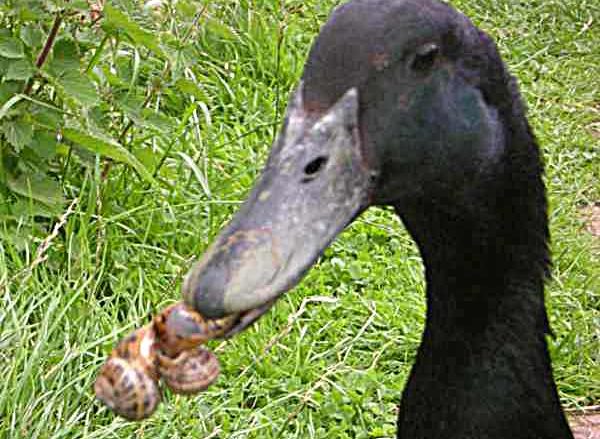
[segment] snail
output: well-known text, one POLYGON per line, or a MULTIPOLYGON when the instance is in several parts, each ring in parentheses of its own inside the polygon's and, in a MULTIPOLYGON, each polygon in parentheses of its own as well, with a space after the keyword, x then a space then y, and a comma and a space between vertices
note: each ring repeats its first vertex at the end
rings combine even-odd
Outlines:
POLYGON ((232 326, 236 319, 234 315, 212 320, 203 318, 200 314, 192 310, 181 302, 168 307, 154 319, 154 325, 160 349, 158 356, 158 371, 167 386, 175 393, 190 394, 205 390, 219 375, 219 364, 215 355, 199 346, 210 339, 221 336, 232 326))
POLYGON ((94 386, 96 397, 119 415, 129 420, 141 420, 151 415, 159 404, 161 398, 158 383, 158 375, 156 351, 156 334, 151 324, 135 331, 120 342, 111 354, 108 360, 101 369, 94 386))
POLYGON ((198 347, 191 350, 181 352, 178 356, 174 357, 158 354, 158 369, 162 379, 165 383, 173 392, 181 394, 193 394, 204 390, 215 381, 218 376, 220 370, 219 363, 215 355, 207 350, 198 347))
POLYGON ((156 333, 160 351, 164 354, 171 357, 176 357, 180 352, 192 350, 209 340, 223 335, 237 320, 237 315, 232 315, 219 319, 207 319, 181 301, 164 309, 159 315, 155 317, 153 322, 156 333))
POLYGON ((135 331, 121 341, 113 351, 97 377, 94 388, 97 398, 119 415, 129 420, 139 420, 149 417, 156 409, 161 399, 159 383, 160 378, 174 393, 191 394, 204 390, 215 381, 219 373, 219 364, 215 355, 199 346, 210 339, 221 336, 236 323, 237 316, 233 315, 213 320, 207 319, 181 302, 168 307, 153 319, 152 323, 135 331))

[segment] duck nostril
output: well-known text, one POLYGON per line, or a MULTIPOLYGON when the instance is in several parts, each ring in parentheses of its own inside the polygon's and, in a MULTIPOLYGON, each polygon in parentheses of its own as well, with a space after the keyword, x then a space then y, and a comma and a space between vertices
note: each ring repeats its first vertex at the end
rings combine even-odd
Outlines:
POLYGON ((304 169, 304 173, 308 176, 311 176, 319 172, 324 166, 327 162, 327 160, 328 160, 326 156, 318 156, 318 157, 314 159, 307 164, 304 169))

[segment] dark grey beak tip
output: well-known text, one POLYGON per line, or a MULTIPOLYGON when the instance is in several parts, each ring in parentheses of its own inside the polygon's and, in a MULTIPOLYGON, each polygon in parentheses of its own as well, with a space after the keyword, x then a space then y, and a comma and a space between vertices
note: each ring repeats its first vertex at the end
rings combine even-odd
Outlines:
POLYGON ((228 314, 224 308, 224 294, 225 286, 223 279, 225 274, 222 269, 216 268, 204 272, 202 276, 192 280, 195 272, 191 272, 186 279, 184 290, 184 296, 187 303, 197 310, 201 310, 204 316, 210 318, 220 318, 228 314))

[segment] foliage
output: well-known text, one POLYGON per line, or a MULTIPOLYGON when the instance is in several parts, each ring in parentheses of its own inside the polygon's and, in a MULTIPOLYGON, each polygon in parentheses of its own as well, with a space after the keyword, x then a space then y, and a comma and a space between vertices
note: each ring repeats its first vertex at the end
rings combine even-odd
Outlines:
POLYGON ((189 118, 196 109, 206 105, 206 95, 194 79, 194 54, 187 43, 201 31, 197 24, 205 11, 192 1, 178 1, 169 12, 171 18, 177 21, 174 32, 165 32, 161 27, 162 13, 151 8, 141 9, 134 3, 123 2, 120 9, 108 2, 102 9, 102 1, 66 0, 13 0, 0 5, 0 147, 0 219, 22 221, 37 217, 54 217, 63 207, 66 193, 76 196, 84 169, 94 170, 98 156, 103 159, 105 175, 109 170, 111 162, 124 164, 148 184, 157 184, 155 179, 168 180, 175 177, 162 165, 175 141, 184 134, 186 120, 176 120, 182 111, 189 118), (184 93, 192 97, 184 106, 180 96, 184 93), (135 19, 127 13, 127 8, 136 15, 135 19), (159 98, 163 102, 150 108, 159 98))

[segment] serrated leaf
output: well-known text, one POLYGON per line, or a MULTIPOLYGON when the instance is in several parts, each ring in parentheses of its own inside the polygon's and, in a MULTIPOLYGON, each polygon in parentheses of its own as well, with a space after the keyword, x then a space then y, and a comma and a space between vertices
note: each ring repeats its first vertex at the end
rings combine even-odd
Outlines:
POLYGON ((129 165, 132 167, 147 181, 154 184, 155 181, 152 175, 135 156, 114 139, 108 139, 93 135, 88 134, 72 128, 65 128, 62 135, 67 139, 79 145, 87 150, 129 165))
POLYGON ((22 41, 30 48, 34 48, 41 47, 42 43, 43 35, 40 29, 33 25, 26 25, 21 28, 20 36, 22 41))
POLYGON ((5 80, 16 80, 20 81, 29 79, 34 73, 35 69, 33 65, 29 59, 21 59, 12 61, 9 66, 5 75, 5 80))
POLYGON ((206 20, 205 25, 206 30, 209 35, 215 35, 220 37, 223 39, 228 40, 235 39, 236 36, 232 29, 218 20, 210 18, 206 20))
POLYGON ((176 3, 176 9, 180 17, 184 19, 192 17, 198 12, 198 5, 193 2, 183 0, 176 3))
POLYGON ((22 85, 18 83, 14 82, 4 82, 0 84, 0 104, 4 104, 7 101, 22 89, 22 85))
POLYGON ((30 143, 33 137, 33 128, 31 124, 20 119, 16 120, 5 121, 2 125, 3 132, 8 142, 16 148, 17 152, 30 143))
POLYGON ((58 80, 59 85, 62 87, 64 97, 73 99, 82 105, 88 107, 98 104, 100 99, 94 83, 85 75, 77 72, 72 72, 62 76, 58 80))
POLYGON ((148 148, 139 148, 134 152, 136 156, 144 166, 148 169, 153 169, 157 166, 160 161, 160 157, 154 152, 148 148))
POLYGON ((16 178, 9 174, 7 181, 8 188, 15 193, 25 197, 31 198, 47 205, 54 206, 64 203, 63 192, 58 182, 43 174, 38 174, 30 175, 22 174, 16 178))
POLYGON ((107 32, 112 33, 119 31, 125 32, 136 44, 142 45, 156 53, 165 56, 159 45, 159 41, 154 34, 147 31, 138 24, 129 18, 126 14, 107 3, 104 7, 104 16, 103 27, 107 32))
POLYGON ((11 113, 18 114, 18 109, 12 110, 12 108, 19 102, 24 99, 24 95, 20 94, 16 94, 11 97, 5 102, 3 104, 0 108, 0 120, 4 118, 11 113))
POLYGON ((36 102, 37 106, 33 107, 30 113, 32 119, 32 123, 37 126, 41 126, 50 129, 59 128, 63 121, 63 113, 56 109, 43 106, 43 102, 36 102))
MULTIPOLYGON (((10 223, 0 231, 0 241, 20 252, 26 251, 31 242, 31 237, 25 232, 26 228, 20 227, 11 227, 10 223)), ((8 220, 16 220, 13 214, 5 214, 0 211, 0 219, 5 221, 8 220)))
POLYGON ((128 83, 122 80, 116 75, 111 72, 107 66, 102 67, 102 71, 109 85, 116 88, 124 88, 128 87, 128 83))
POLYGON ((28 2, 28 5, 19 5, 18 13, 17 15, 20 22, 31 22, 39 20, 41 16, 46 16, 46 11, 40 9, 41 2, 28 2))
POLYGON ((158 113, 153 110, 147 108, 143 108, 141 114, 143 118, 142 121, 143 126, 155 129, 162 133, 169 133, 173 125, 169 119, 162 113, 158 113))
POLYGON ((38 156, 43 159, 48 160, 52 159, 56 154, 57 139, 55 134, 49 131, 43 130, 36 130, 29 146, 35 153, 38 156))
POLYGON ((53 218, 59 216, 61 212, 60 207, 61 203, 51 204, 43 204, 31 199, 18 198, 18 201, 11 205, 12 214, 16 217, 32 217, 36 216, 38 217, 53 218))
POLYGON ((84 0, 47 0, 47 4, 50 10, 59 11, 70 10, 74 10, 85 11, 89 8, 89 4, 84 0))
POLYGON ((5 58, 0 56, 0 77, 4 76, 7 71, 10 64, 11 59, 5 58))
POLYGON ((6 37, 2 36, 0 39, 0 56, 13 59, 19 59, 25 57, 24 50, 24 46, 22 42, 18 39, 13 37, 6 37))
POLYGON ((64 38, 57 41, 54 46, 52 52, 53 56, 48 65, 47 69, 53 76, 58 77, 65 73, 73 73, 78 71, 80 66, 79 53, 78 55, 77 47, 74 41, 68 38, 64 38))
POLYGON ((183 78, 179 78, 175 85, 178 90, 182 93, 188 95, 193 95, 197 100, 205 102, 210 102, 209 98, 199 86, 191 80, 183 78))

